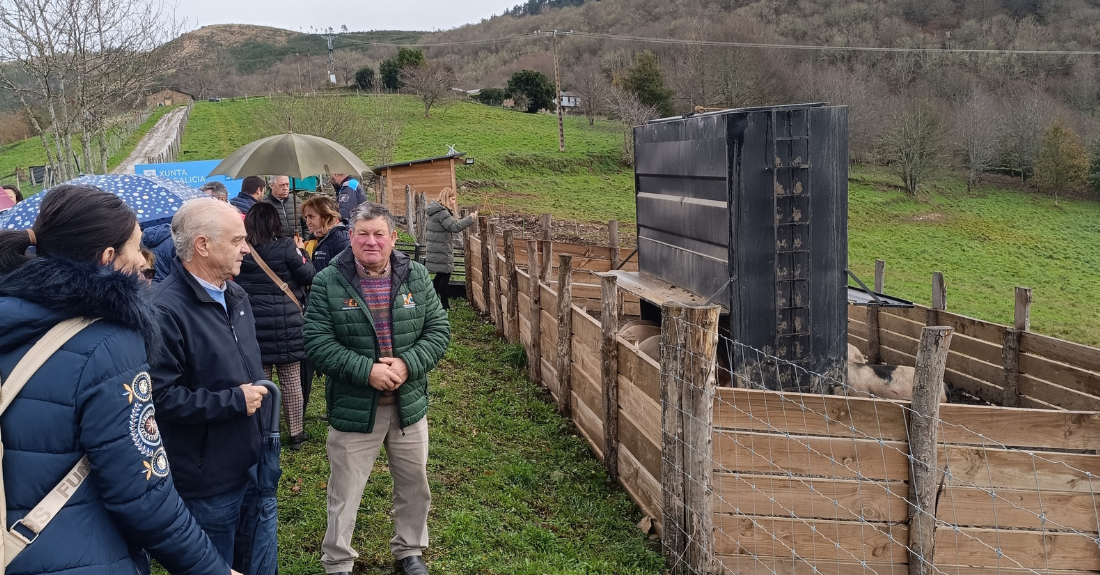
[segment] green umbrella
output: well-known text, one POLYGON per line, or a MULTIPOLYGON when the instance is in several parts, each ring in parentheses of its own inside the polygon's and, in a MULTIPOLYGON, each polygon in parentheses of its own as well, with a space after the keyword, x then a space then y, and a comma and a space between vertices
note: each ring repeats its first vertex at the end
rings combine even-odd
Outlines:
POLYGON ((353 174, 373 173, 366 164, 347 148, 331 140, 303 134, 288 133, 257 140, 237 149, 216 166, 209 176, 222 175, 236 179, 254 175, 285 175, 298 178, 330 173, 353 174))

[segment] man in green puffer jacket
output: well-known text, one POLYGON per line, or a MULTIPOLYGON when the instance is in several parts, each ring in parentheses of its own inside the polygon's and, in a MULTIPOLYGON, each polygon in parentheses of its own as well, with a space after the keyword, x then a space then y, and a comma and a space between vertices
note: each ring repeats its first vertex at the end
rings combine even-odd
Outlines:
POLYGON ((326 446, 332 472, 328 484, 328 525, 322 546, 322 564, 328 574, 350 573, 358 553, 350 546, 362 493, 381 446, 385 443, 394 484, 395 534, 390 545, 399 574, 426 575, 428 571, 421 557, 428 544, 427 519, 431 499, 426 470, 428 450, 428 373, 445 353, 450 341, 449 320, 437 297, 425 268, 394 249, 397 237, 392 216, 384 206, 367 202, 352 211, 351 246, 336 256, 334 263, 316 275, 305 319, 305 345, 307 354, 319 372, 326 374, 326 398, 330 427, 326 446))

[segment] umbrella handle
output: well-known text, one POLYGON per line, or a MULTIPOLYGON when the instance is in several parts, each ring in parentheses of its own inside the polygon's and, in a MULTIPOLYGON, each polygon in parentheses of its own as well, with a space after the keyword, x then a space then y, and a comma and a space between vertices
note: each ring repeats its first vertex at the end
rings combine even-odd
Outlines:
POLYGON ((260 422, 263 428, 266 433, 278 433, 280 424, 279 420, 281 408, 281 391, 275 383, 269 380, 256 380, 252 385, 262 386, 268 390, 268 394, 262 403, 270 405, 268 399, 273 402, 274 409, 269 408, 265 411, 261 409, 261 414, 268 416, 260 422))

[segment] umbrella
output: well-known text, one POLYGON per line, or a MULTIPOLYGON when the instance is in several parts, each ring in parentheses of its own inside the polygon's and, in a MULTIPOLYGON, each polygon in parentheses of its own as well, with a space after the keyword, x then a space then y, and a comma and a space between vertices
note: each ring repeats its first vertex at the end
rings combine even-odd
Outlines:
MULTIPOLYGON (((175 213, 184 202, 192 199, 209 197, 204 192, 175 181, 155 176, 133 175, 86 175, 65 182, 61 185, 81 184, 94 186, 117 195, 136 213, 140 225, 143 229, 150 226, 170 222, 175 213)), ((51 190, 47 190, 30 197, 0 215, 0 229, 9 230, 20 230, 30 228, 36 219, 43 199, 51 190)))
POLYGON ((264 174, 285 175, 297 178, 302 178, 320 174, 336 173, 349 174, 373 173, 366 164, 347 148, 328 139, 303 134, 290 133, 273 136, 252 142, 229 154, 209 175, 223 175, 233 178, 264 174))
POLYGON ((263 435, 260 461, 250 470, 251 480, 246 491, 234 544, 234 568, 245 575, 273 575, 277 573, 278 546, 277 533, 277 508, 276 493, 281 474, 279 461, 280 453, 279 417, 281 406, 281 396, 279 388, 272 381, 260 380, 253 384, 265 386, 269 391, 258 412, 263 435))

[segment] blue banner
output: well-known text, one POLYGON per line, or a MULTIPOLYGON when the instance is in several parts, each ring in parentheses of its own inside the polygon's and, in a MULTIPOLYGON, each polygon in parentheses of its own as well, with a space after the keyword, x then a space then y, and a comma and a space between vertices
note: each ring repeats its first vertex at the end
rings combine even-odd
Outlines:
POLYGON ((208 181, 216 181, 221 182, 227 187, 229 199, 235 197, 240 193, 242 179, 231 179, 224 176, 207 176, 222 160, 206 160, 200 161, 135 165, 135 175, 153 175, 177 181, 194 188, 199 188, 208 181))

